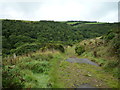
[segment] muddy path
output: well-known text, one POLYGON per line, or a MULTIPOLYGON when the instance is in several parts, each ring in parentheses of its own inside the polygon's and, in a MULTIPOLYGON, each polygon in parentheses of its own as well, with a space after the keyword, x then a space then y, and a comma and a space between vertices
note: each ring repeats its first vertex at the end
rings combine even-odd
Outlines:
POLYGON ((99 65, 94 62, 93 62, 90 60, 86 58, 69 58, 65 61, 67 61, 71 63, 84 63, 92 65, 99 66, 99 65))
MULTIPOLYGON (((99 65, 94 62, 93 62, 90 60, 86 58, 69 58, 65 61, 67 61, 71 63, 84 63, 92 65, 99 66, 99 65)), ((91 83, 84 83, 83 85, 82 83, 79 87, 79 85, 75 85, 77 89, 78 88, 97 88, 91 85, 89 84, 91 83)))
POLYGON ((117 80, 111 75, 103 70, 102 67, 101 67, 97 64, 86 58, 72 57, 68 57, 70 58, 65 59, 65 61, 62 61, 60 64, 60 69, 59 67, 60 75, 60 82, 61 80, 64 84, 66 88, 77 88, 75 89, 80 88, 105 88, 116 87, 117 85, 117 80))

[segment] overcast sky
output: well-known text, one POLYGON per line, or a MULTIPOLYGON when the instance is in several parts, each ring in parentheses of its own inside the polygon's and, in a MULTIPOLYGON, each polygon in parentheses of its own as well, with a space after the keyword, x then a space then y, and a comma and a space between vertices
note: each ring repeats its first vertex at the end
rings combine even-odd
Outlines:
POLYGON ((41 20, 52 20, 59 21, 76 20, 92 21, 107 22, 118 22, 118 1, 120 0, 98 0, 100 1, 94 0, 38 0, 28 0, 30 1, 20 0, 16 1, 12 0, 0 0, 0 19, 11 19, 28 20, 38 21, 41 20))

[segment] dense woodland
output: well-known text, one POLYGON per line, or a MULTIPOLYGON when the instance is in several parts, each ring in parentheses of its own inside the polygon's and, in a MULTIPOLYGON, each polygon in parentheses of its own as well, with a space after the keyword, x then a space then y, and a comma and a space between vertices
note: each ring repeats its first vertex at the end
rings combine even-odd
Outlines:
MULTIPOLYGON (((116 24, 112 23, 99 24, 88 24, 92 22, 83 21, 79 21, 75 22, 75 21, 62 22, 46 21, 29 21, 11 20, 3 20, 2 23, 2 30, 3 52, 3 56, 9 55, 15 53, 19 55, 19 54, 26 53, 31 51, 35 51, 38 49, 46 46, 46 44, 50 43, 67 45, 71 45, 77 42, 79 42, 85 39, 93 38, 96 37, 107 34, 113 28, 117 27, 117 22, 116 24), (72 23, 77 23, 77 25, 72 26, 74 25, 72 23), (22 50, 22 49, 26 49, 27 50, 22 50), (69 23, 71 22, 71 24, 69 23)), ((93 23, 95 23, 94 21, 93 23)))

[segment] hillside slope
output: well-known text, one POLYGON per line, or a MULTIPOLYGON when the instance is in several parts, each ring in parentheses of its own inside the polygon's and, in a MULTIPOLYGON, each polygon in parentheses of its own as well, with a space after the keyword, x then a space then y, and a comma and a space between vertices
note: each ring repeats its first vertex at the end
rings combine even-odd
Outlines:
POLYGON ((63 23, 64 22, 46 21, 31 21, 13 20, 2 20, 2 36, 3 52, 3 56, 11 55, 13 54, 22 47, 28 47, 28 44, 29 46, 30 47, 25 50, 28 51, 29 48, 30 50, 33 51, 40 49, 41 48, 37 46, 42 46, 40 47, 44 46, 40 44, 51 43, 57 43, 65 45, 72 45, 77 42, 79 42, 82 40, 91 38, 103 35, 107 33, 111 29, 116 27, 118 25, 113 23, 109 24, 104 24, 104 23, 100 25, 98 24, 85 24, 87 23, 91 23, 93 22, 88 22, 84 23, 84 21, 77 25, 73 26, 72 26, 65 22, 63 23), (32 46, 33 47, 35 47, 35 50, 33 50, 32 46))

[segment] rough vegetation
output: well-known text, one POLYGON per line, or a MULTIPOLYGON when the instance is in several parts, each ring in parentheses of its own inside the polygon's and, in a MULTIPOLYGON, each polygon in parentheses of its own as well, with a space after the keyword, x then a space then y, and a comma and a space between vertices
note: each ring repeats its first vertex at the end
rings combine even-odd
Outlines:
POLYGON ((75 51, 78 55, 81 55, 84 51, 85 53, 85 49, 84 46, 76 46, 75 51))
POLYGON ((83 40, 80 44, 80 45, 84 45, 85 47, 85 52, 81 55, 84 57, 90 58, 92 61, 96 62, 101 66, 107 71, 111 73, 112 72, 114 76, 116 76, 119 80, 120 76, 119 67, 120 66, 119 61, 120 61, 119 52, 120 54, 119 49, 120 49, 119 45, 120 46, 119 40, 118 40, 120 35, 119 34, 120 30, 119 32, 118 29, 116 30, 112 30, 102 37, 97 38, 95 39, 83 40))
POLYGON ((30 21, 10 20, 3 20, 3 28, 2 26, 3 33, 2 37, 3 49, 2 53, 3 57, 2 78, 3 87, 6 88, 78 88, 82 85, 86 85, 88 84, 93 87, 102 88, 118 88, 119 86, 118 82, 120 78, 119 66, 120 56, 120 30, 118 26, 119 23, 101 23, 97 22, 79 21, 56 22, 52 21, 30 21), (95 66, 84 63, 71 63, 65 60, 69 58, 86 58, 98 64, 98 66, 95 66))

